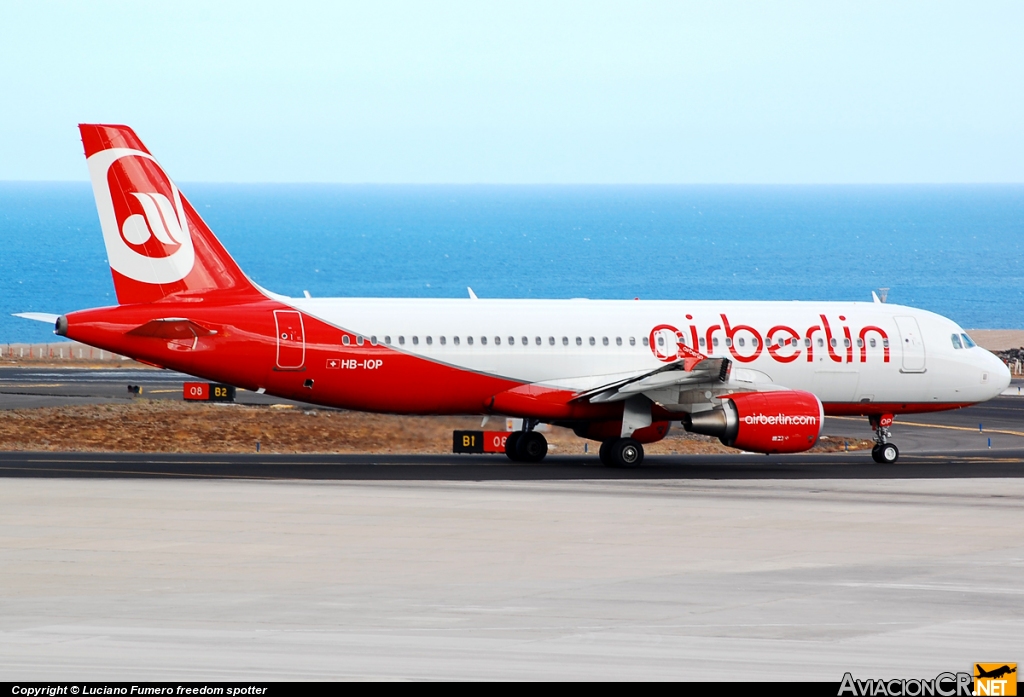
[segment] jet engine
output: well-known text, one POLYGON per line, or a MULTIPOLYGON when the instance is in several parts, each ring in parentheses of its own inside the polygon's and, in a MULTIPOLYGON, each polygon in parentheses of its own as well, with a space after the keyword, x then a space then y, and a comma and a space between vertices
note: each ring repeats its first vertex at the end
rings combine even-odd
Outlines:
POLYGON ((824 416, 822 404, 815 395, 805 391, 783 390, 781 391, 735 393, 722 398, 722 405, 711 410, 687 415, 683 421, 684 428, 690 432, 718 437, 724 445, 751 452, 772 453, 789 453, 806 451, 816 443, 821 431, 824 416))

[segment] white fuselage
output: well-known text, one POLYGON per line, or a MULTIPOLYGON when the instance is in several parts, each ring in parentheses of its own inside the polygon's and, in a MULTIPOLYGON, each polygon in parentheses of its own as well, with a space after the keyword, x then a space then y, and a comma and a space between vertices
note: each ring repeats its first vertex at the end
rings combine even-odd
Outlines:
POLYGON ((965 345, 964 331, 950 319, 923 310, 881 303, 682 301, 288 298, 285 302, 306 313, 398 351, 470 371, 576 390, 590 389, 638 371, 653 370, 674 359, 678 341, 710 357, 724 356, 734 360, 732 381, 757 389, 789 388, 814 392, 823 403, 853 404, 866 402, 961 405, 989 400, 1010 384, 1007 366, 986 350, 965 345))

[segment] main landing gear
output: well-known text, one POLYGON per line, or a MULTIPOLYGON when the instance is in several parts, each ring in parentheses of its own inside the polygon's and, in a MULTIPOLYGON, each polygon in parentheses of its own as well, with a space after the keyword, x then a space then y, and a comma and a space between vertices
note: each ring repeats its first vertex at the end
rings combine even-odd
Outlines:
POLYGON ((639 466, 642 462, 644 457, 644 448, 636 439, 626 437, 604 441, 600 447, 599 455, 602 463, 607 466, 612 467, 631 468, 639 466))
POLYGON ((533 419, 524 419, 524 430, 511 433, 506 439, 505 452, 509 459, 516 462, 525 462, 536 463, 542 461, 547 454, 548 446, 546 439, 542 434, 533 430, 539 422, 533 419))
POLYGON ((869 421, 876 435, 876 443, 872 449, 872 458, 876 463, 885 464, 893 464, 899 459, 899 449, 887 440, 890 436, 889 427, 893 421, 893 416, 890 414, 883 415, 874 415, 869 417, 869 421))

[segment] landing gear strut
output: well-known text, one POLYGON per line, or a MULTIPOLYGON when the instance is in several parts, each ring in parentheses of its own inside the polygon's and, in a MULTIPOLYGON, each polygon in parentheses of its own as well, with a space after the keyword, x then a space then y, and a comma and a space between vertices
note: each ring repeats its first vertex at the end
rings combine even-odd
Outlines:
POLYGON ((633 438, 619 438, 605 441, 601 445, 599 453, 601 462, 605 465, 610 467, 631 468, 639 466, 642 462, 644 457, 644 450, 642 445, 633 438))
POLYGON ((546 456, 548 449, 548 445, 543 435, 533 430, 539 422, 534 419, 524 419, 523 430, 511 433, 506 439, 505 448, 506 456, 511 460, 518 462, 529 462, 534 463, 542 461, 546 456))
POLYGON ((872 449, 872 457, 875 462, 882 464, 893 464, 899 459, 899 449, 887 440, 890 436, 889 427, 893 421, 893 416, 890 414, 883 415, 875 415, 869 417, 869 421, 876 435, 875 439, 876 443, 872 449))

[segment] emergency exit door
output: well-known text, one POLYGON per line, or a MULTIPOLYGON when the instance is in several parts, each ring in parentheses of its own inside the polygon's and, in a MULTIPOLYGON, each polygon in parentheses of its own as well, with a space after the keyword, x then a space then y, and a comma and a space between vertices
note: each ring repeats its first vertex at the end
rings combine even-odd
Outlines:
POLYGON ((274 312, 277 335, 277 369, 295 370, 303 368, 305 355, 305 343, 303 322, 301 313, 293 310, 275 310, 274 312))

